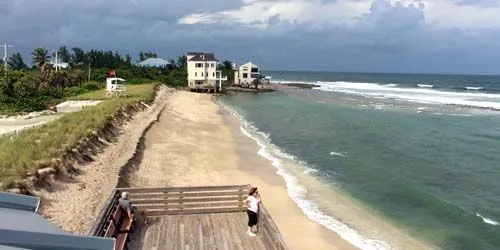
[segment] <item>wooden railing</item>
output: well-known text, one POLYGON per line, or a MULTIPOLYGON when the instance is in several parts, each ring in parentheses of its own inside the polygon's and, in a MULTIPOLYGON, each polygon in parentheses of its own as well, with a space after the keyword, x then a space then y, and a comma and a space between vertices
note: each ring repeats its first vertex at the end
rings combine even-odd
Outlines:
POLYGON ((178 214, 192 214, 215 213, 241 212, 246 210, 244 202, 246 200, 250 186, 248 185, 238 185, 234 186, 215 186, 158 188, 125 188, 117 189, 120 193, 124 191, 129 193, 131 202, 140 210, 146 211, 147 216, 158 216, 178 214))

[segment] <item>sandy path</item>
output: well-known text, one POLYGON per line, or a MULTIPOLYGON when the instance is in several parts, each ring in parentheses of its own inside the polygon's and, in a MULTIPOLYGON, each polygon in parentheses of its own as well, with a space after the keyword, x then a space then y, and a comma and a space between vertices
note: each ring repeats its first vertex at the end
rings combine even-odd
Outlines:
POLYGON ((292 249, 355 249, 350 244, 343 240, 335 233, 308 219, 288 196, 284 181, 275 172, 269 161, 257 155, 258 148, 255 142, 241 134, 239 130, 239 121, 225 112, 220 112, 219 106, 213 102, 210 95, 185 92, 175 92, 167 101, 167 107, 161 115, 160 122, 152 127, 146 137, 146 146, 142 163, 129 180, 130 186, 144 187, 200 185, 251 184, 259 187, 263 200, 287 242, 292 249))
POLYGON ((116 186, 120 169, 132 156, 136 150, 136 146, 143 132, 150 123, 156 120, 157 116, 166 103, 167 96, 173 91, 163 87, 158 92, 158 96, 150 109, 140 112, 129 122, 124 127, 116 142, 108 146, 103 153, 95 157, 93 162, 84 166, 78 167, 83 173, 65 182, 59 181, 54 184, 51 192, 44 190, 38 193, 42 198, 41 214, 65 230, 79 234, 87 234, 106 200, 116 186))

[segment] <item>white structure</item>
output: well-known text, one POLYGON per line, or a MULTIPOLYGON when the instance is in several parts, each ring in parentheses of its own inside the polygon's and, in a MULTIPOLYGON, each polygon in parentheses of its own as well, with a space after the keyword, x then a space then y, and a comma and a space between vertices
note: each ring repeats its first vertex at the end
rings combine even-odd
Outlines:
POLYGON ((244 86, 249 86, 252 84, 255 79, 259 79, 261 78, 261 74, 260 67, 255 64, 254 65, 252 62, 248 62, 238 67, 234 64, 233 63, 234 80, 234 84, 244 86))
POLYGON ((69 68, 69 64, 68 63, 60 62, 51 61, 49 62, 52 66, 52 67, 56 69, 57 71, 61 69, 65 69, 69 68))
POLYGON ((95 106, 103 101, 90 100, 86 100, 88 101, 69 101, 61 103, 56 106, 57 113, 66 113, 77 112, 91 106, 95 106))
POLYGON ((188 86, 191 91, 205 90, 219 92, 222 88, 222 81, 227 81, 227 77, 222 75, 222 71, 217 71, 217 60, 214 54, 210 53, 193 52, 187 54, 188 86))
POLYGON ((107 78, 106 81, 106 85, 105 96, 108 97, 115 95, 123 95, 123 94, 125 91, 126 90, 122 82, 126 81, 125 80, 121 78, 115 78, 107 78))
POLYGON ((138 63, 137 66, 146 67, 165 67, 170 64, 167 60, 160 58, 150 58, 138 63))

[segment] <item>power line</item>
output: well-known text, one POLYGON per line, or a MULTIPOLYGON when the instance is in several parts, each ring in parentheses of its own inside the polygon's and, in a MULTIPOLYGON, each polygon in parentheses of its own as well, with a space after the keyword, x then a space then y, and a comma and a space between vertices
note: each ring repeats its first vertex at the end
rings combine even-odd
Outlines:
POLYGON ((4 48, 4 68, 6 72, 7 70, 7 52, 9 47, 14 47, 14 45, 10 45, 6 43, 5 43, 1 45, 0 46, 3 46, 4 48))

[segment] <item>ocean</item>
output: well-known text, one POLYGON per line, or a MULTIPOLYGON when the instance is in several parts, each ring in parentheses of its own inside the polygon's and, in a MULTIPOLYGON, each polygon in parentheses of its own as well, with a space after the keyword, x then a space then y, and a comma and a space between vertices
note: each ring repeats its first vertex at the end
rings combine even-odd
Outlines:
POLYGON ((314 89, 298 89, 286 88, 280 92, 223 96, 219 100, 244 122, 240 130, 260 145, 259 154, 272 161, 278 173, 285 179, 289 195, 309 218, 323 225, 361 249, 406 249, 405 242, 358 214, 367 213, 393 225, 406 235, 441 249, 500 249, 500 117, 500 76, 329 73, 325 72, 266 72, 276 84, 302 83, 315 84, 314 89))

